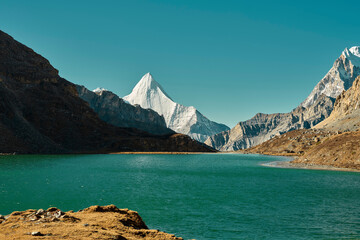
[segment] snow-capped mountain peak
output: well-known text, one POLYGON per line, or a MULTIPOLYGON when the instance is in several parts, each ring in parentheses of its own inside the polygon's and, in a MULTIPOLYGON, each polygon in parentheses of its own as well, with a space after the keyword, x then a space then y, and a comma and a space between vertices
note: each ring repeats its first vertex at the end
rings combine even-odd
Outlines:
POLYGON ((158 84, 154 79, 151 74, 150 72, 149 72, 145 74, 138 83, 138 85, 146 85, 151 88, 152 87, 156 86, 156 84, 158 84))
POLYGON ((168 98, 172 101, 168 94, 167 94, 158 82, 156 82, 150 72, 147 72, 136 85, 132 91, 133 92, 129 95, 127 96, 134 95, 141 95, 148 94, 151 92, 155 92, 160 93, 168 98))
POLYGON ((151 74, 150 72, 149 72, 145 74, 137 84, 134 89, 140 88, 149 89, 157 88, 159 85, 154 79, 151 74))
POLYGON ((173 101, 157 81, 156 82, 150 73, 146 73, 136 85, 130 94, 124 97, 123 99, 134 105, 137 104, 144 108, 149 108, 155 111, 164 117, 167 127, 177 132, 186 134, 199 141, 205 141, 207 137, 219 132, 230 129, 227 126, 213 122, 208 119, 195 109, 197 108, 184 106, 173 101))
POLYGON ((168 95, 163 89, 158 82, 156 82, 150 73, 146 73, 136 85, 130 94, 124 97, 123 99, 133 105, 137 104, 144 108, 149 108, 155 111, 164 116, 166 122, 169 123, 171 116, 171 112, 175 107, 176 104, 168 95))
POLYGON ((104 88, 99 87, 95 89, 94 88, 93 92, 99 94, 105 91, 109 91, 108 90, 104 88))
POLYGON ((329 97, 335 98, 339 95, 345 90, 349 89, 356 77, 360 75, 360 46, 354 46, 349 49, 345 48, 340 57, 334 62, 333 66, 330 70, 324 77, 315 87, 309 96, 305 100, 301 105, 302 106, 308 108, 323 94, 329 97))

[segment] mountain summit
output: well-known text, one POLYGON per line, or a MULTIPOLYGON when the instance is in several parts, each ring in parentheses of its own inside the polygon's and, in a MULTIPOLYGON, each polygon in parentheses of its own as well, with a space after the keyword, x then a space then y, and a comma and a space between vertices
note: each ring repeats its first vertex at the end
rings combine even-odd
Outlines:
POLYGON ((163 95, 170 99, 171 101, 171 99, 168 95, 163 89, 159 83, 155 81, 150 72, 149 72, 145 74, 134 88, 132 92, 133 94, 134 92, 138 95, 143 93, 145 93, 141 91, 150 91, 158 93, 159 95, 163 95))
POLYGON ((334 63, 332 67, 322 80, 318 83, 310 94, 301 105, 306 108, 312 105, 317 99, 317 98, 323 94, 331 98, 335 98, 341 94, 345 90, 349 89, 352 85, 355 79, 360 73, 360 46, 354 46, 349 49, 345 47, 345 49, 340 56, 334 63))
POLYGON ((134 105, 137 104, 144 108, 149 108, 157 112, 164 117, 167 127, 179 133, 183 133, 188 135, 194 139, 203 142, 210 136, 223 131, 229 130, 229 128, 225 125, 214 122, 209 120, 192 106, 188 107, 174 102, 164 90, 159 83, 155 81, 151 74, 147 72, 136 85, 130 94, 124 97, 123 99, 134 105))
MULTIPOLYGON (((164 113, 168 112, 169 108, 172 109, 174 108, 176 104, 168 95, 163 89, 158 82, 156 82, 150 73, 146 73, 136 85, 132 91, 129 95, 122 98, 132 104, 137 104, 144 108, 149 108, 154 110, 160 114, 160 115, 164 115, 165 120, 170 115, 166 115, 164 113)), ((167 120, 170 121, 170 119, 167 120)))

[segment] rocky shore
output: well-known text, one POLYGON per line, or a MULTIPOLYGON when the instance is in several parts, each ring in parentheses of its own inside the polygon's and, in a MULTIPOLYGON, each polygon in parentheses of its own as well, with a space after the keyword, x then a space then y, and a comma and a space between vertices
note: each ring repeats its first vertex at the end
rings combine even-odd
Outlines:
POLYGON ((137 212, 126 209, 120 209, 113 205, 106 206, 94 206, 75 212, 71 211, 63 212, 59 209, 53 207, 46 210, 41 209, 35 210, 17 211, 5 216, 0 215, 0 239, 14 240, 43 239, 96 239, 133 240, 137 239, 160 240, 181 240, 182 238, 157 230, 150 230, 137 212))
POLYGON ((276 164, 278 166, 312 169, 335 170, 342 170, 355 171, 360 170, 360 150, 358 147, 360 140, 360 131, 347 132, 335 131, 331 131, 320 129, 309 129, 305 130, 295 130, 276 137, 255 147, 239 151, 237 152, 246 153, 252 153, 268 155, 287 156, 291 156, 295 158, 289 163, 276 164))
POLYGON ((260 164, 263 166, 281 168, 290 168, 299 169, 318 170, 338 171, 355 172, 360 172, 360 170, 356 169, 346 168, 341 167, 337 167, 322 165, 315 164, 309 163, 311 164, 303 163, 297 163, 293 161, 289 160, 291 161, 277 161, 260 164))
POLYGON ((240 151, 246 153, 255 153, 271 155, 297 156, 290 164, 304 167, 325 166, 331 168, 355 170, 360 170, 360 150, 359 146, 360 140, 360 77, 357 77, 350 88, 346 91, 342 92, 337 98, 334 105, 334 109, 329 117, 315 126, 311 129, 291 131, 275 137, 257 146, 240 151))

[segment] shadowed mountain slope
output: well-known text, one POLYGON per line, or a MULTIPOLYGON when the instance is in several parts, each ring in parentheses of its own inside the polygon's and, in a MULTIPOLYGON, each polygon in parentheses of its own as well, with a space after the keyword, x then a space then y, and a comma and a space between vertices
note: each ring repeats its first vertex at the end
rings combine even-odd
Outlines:
POLYGON ((177 134, 158 137, 136 129, 115 127, 102 121, 86 102, 80 98, 74 84, 60 77, 57 70, 47 60, 24 45, 16 41, 4 32, 0 31, 0 152, 5 153, 17 152, 22 153, 55 153, 88 152, 140 151, 212 151, 186 136, 177 134))
POLYGON ((84 87, 77 85, 76 87, 80 97, 84 100, 89 103, 89 105, 99 116, 103 121, 119 127, 128 127, 139 129, 153 134, 162 135, 175 133, 175 132, 167 128, 164 118, 154 111, 150 109, 143 109, 138 105, 134 106, 126 102, 115 94, 110 91, 103 89, 98 89, 91 91, 84 87))

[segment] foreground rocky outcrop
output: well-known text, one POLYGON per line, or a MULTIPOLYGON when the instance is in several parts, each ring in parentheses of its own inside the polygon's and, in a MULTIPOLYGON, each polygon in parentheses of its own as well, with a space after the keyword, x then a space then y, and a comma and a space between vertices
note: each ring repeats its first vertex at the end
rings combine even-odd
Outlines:
POLYGON ((161 136, 157 136, 137 129, 116 127, 101 120, 85 101, 80 98, 75 85, 59 76, 57 71, 47 60, 24 45, 16 41, 4 32, 0 31, 0 153, 7 153, 100 153, 130 151, 177 151, 200 152, 213 150, 191 139, 187 136, 179 134, 169 134, 161 136))
POLYGON ((164 117, 159 115, 158 113, 150 109, 144 109, 138 105, 134 106, 126 102, 115 94, 110 91, 103 89, 99 89, 96 91, 91 91, 83 86, 76 85, 77 90, 80 97, 89 104, 89 105, 98 115, 103 121, 119 127, 136 128, 157 135, 173 134, 175 132, 167 128, 164 117))
POLYGON ((0 216, 0 239, 13 240, 24 239, 22 240, 33 239, 98 239, 133 240, 137 239, 160 240, 179 240, 183 239, 170 234, 156 230, 150 230, 143 221, 137 212, 126 209, 119 209, 113 205, 107 206, 93 206, 77 212, 70 211, 65 212, 53 207, 46 210, 29 210, 12 213, 6 216, 0 216))
POLYGON ((345 49, 340 56, 334 63, 332 67, 324 77, 314 88, 308 97, 293 111, 289 113, 265 114, 257 114, 250 120, 238 123, 235 127, 230 130, 212 136, 205 141, 206 144, 222 151, 230 151, 248 148, 255 146, 272 138, 280 134, 297 129, 307 129, 312 127, 323 120, 328 117, 332 110, 334 99, 342 93, 342 91, 349 89, 352 85, 356 77, 360 75, 360 47, 355 46, 349 49, 345 49))

